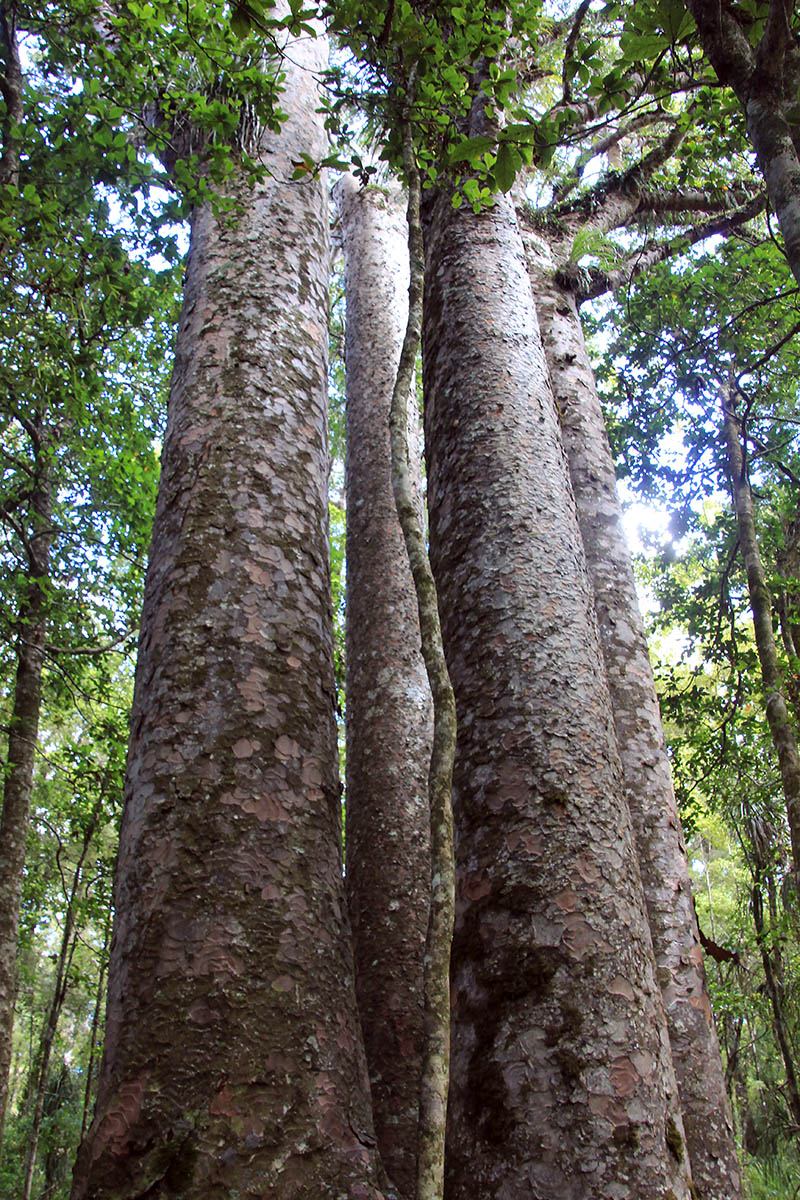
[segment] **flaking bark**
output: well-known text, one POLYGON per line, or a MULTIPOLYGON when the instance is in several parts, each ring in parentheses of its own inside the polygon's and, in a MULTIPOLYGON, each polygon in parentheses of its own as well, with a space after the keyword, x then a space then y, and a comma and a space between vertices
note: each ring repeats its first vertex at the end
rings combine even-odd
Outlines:
POLYGON ((376 1200, 380 1195, 342 876, 327 535, 326 369, 328 264, 325 189, 320 178, 290 182, 293 160, 324 157, 325 144, 316 79, 326 62, 325 39, 291 38, 284 59, 286 121, 279 133, 265 133, 256 148, 272 174, 256 184, 235 169, 225 187, 236 208, 218 219, 207 205, 195 211, 142 622, 117 876, 105 1047, 95 1115, 76 1167, 73 1200, 168 1196, 204 1200, 240 1195, 376 1200))
POLYGON ((722 1063, 707 989, 683 835, 675 798, 645 633, 637 599, 631 558, 625 537, 613 462, 596 386, 574 297, 557 285, 555 264, 546 242, 526 229, 523 234, 532 287, 563 439, 593 593, 622 766, 666 1016, 694 1185, 701 1200, 732 1200, 741 1195, 741 1177, 725 1090, 722 1063))
POLYGON ((744 561, 757 650, 766 700, 766 718, 778 758, 791 842, 793 866, 796 880, 800 883, 800 758, 794 731, 783 693, 783 682, 772 627, 772 604, 761 559, 755 527, 752 499, 741 440, 741 429, 735 406, 736 392, 726 387, 720 387, 723 426, 741 554, 744 561))
POLYGON ((450 957, 454 910, 453 820, 451 798, 456 735, 455 701, 444 654, 436 588, 410 472, 407 407, 421 335, 423 303, 424 254, 420 213, 420 180, 414 157, 410 126, 406 123, 403 130, 403 163, 408 189, 409 315, 391 400, 390 423, 393 492, 417 595, 423 655, 433 698, 434 714, 433 740, 428 781, 431 852, 431 890, 424 964, 425 1015, 423 1060, 420 1087, 416 1200, 440 1200, 444 1188, 445 1134, 450 1062, 450 957))
POLYGON ((457 700, 459 734, 454 780, 457 868, 456 922, 453 949, 453 1063, 448 1120, 448 1200, 553 1200, 687 1198, 690 1187, 666 1029, 627 810, 589 584, 517 222, 504 198, 478 216, 452 210, 449 196, 441 195, 427 212, 424 372, 432 562, 439 587, 446 653, 457 700))
MULTIPOLYGON (((354 941, 357 992, 369 1071, 378 1148, 386 1171, 401 1196, 413 1198, 416 1184, 417 1134, 424 1014, 423 962, 430 892, 430 858, 427 780, 432 734, 431 695, 421 651, 416 595, 392 492, 389 408, 408 312, 408 237, 399 188, 360 187, 347 175, 336 188, 343 251, 346 302, 347 688, 346 888, 354 941)), ((421 503, 418 410, 412 402, 408 421, 410 482, 418 508, 421 503)))

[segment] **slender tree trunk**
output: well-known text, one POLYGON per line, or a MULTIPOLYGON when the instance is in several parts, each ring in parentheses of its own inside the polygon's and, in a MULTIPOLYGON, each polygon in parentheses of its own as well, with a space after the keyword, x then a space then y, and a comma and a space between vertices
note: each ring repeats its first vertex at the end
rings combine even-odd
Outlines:
POLYGON ((35 433, 36 443, 37 478, 31 502, 31 532, 27 548, 29 573, 27 591, 18 613, 17 666, 4 779, 2 817, 0 821, 0 1142, 7 1107, 15 992, 15 968, 19 915, 40 711, 42 678, 45 655, 47 604, 47 582, 52 534, 51 526, 52 486, 49 452, 40 428, 35 433))
POLYGON ((647 1198, 688 1197, 690 1188, 677 1095, 592 606, 592 599, 519 232, 511 205, 502 199, 478 216, 454 210, 442 195, 429 210, 426 231, 425 401, 432 559, 439 587, 445 645, 458 708, 459 737, 454 782, 458 889, 453 955, 453 1065, 448 1122, 448 1200, 647 1198))
POLYGON ((52 1049, 69 983, 68 977, 77 938, 76 923, 76 910, 78 891, 82 878, 83 866, 99 820, 102 798, 95 807, 84 831, 82 847, 74 872, 67 900, 60 948, 56 968, 53 993, 42 1030, 35 1065, 35 1085, 32 1123, 28 1141, 22 1200, 30 1200, 39 1137, 43 1115, 52 1049))
POLYGON ((772 606, 756 535, 751 494, 742 448, 740 423, 735 412, 733 397, 727 388, 720 388, 724 439, 727 452, 740 547, 745 566, 757 651, 766 698, 766 718, 778 758, 789 827, 795 878, 800 883, 800 758, 794 731, 783 693, 783 684, 772 627, 772 606))
POLYGON ((94 1119, 76 1166, 73 1200, 171 1195, 191 1200, 236 1196, 378 1199, 378 1172, 342 875, 327 534, 326 360, 328 263, 325 188, 320 178, 290 182, 293 161, 324 156, 325 142, 316 79, 327 58, 322 36, 292 40, 283 61, 287 120, 278 134, 264 133, 252 151, 270 166, 271 177, 254 185, 234 172, 227 191, 238 207, 218 220, 207 206, 195 212, 142 623, 119 858, 105 1047, 94 1119))
MULTIPOLYGON (((405 215, 397 188, 362 188, 348 175, 337 188, 344 256, 346 293, 347 684, 346 888, 354 939, 357 991, 369 1070, 378 1147, 387 1173, 403 1197, 413 1197, 416 1177, 417 1129, 423 1029, 423 962, 430 888, 430 861, 427 777, 432 735, 430 691, 421 652, 416 596, 392 493, 388 411, 408 312, 408 251, 405 215)), ((421 508, 417 404, 413 404, 408 431, 417 507, 421 508)))
POLYGON ((593 593, 623 772, 667 1020, 694 1185, 701 1200, 732 1200, 741 1194, 741 1177, 725 1090, 722 1064, 707 988, 682 831, 673 789, 646 638, 637 600, 631 557, 625 537, 613 463, 596 386, 574 297, 557 286, 553 259, 545 242, 526 230, 524 237, 532 287, 557 408, 593 593))
POLYGON ((771 1007, 773 1027, 786 1074, 786 1097, 791 1117, 796 1130, 800 1132, 800 1085, 795 1067, 794 1056, 789 1036, 782 990, 768 942, 768 936, 763 913, 763 896, 760 885, 757 881, 751 890, 751 905, 756 933, 764 971, 766 987, 771 1007))
POLYGON ((95 1067, 102 1006, 105 993, 105 981, 108 961, 107 957, 109 940, 111 931, 111 912, 109 907, 105 928, 100 967, 95 996, 95 1004, 92 1016, 88 1057, 86 1067, 81 1126, 81 1141, 85 1135, 89 1121, 95 1081, 95 1067))

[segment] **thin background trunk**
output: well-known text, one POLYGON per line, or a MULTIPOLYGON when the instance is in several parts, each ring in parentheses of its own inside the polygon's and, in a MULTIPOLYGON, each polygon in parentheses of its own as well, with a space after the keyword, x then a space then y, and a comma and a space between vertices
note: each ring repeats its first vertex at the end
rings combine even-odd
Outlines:
MULTIPOLYGON (((423 962, 430 888, 430 861, 427 777, 432 738, 431 697, 422 656, 416 596, 392 493, 389 435, 389 408, 408 311, 408 255, 406 221, 398 187, 361 187, 348 175, 336 187, 345 267, 346 323, 347 690, 346 890, 354 940, 357 991, 369 1071, 378 1148, 389 1176, 402 1197, 414 1196, 423 1024, 423 962)), ((421 506, 418 409, 412 402, 408 430, 413 485, 421 506)))
POLYGON ((453 958, 453 1064, 448 1122, 448 1200, 479 1197, 584 1200, 589 1195, 642 1200, 689 1197, 689 1181, 676 1090, 616 745, 590 589, 516 218, 505 200, 477 216, 452 209, 448 195, 435 199, 426 224, 425 401, 432 558, 439 588, 445 644, 458 707, 459 737, 454 782, 458 887, 453 958))
POLYGON ((327 213, 324 179, 291 180, 293 161, 326 154, 317 79, 327 60, 322 35, 291 40, 281 66, 286 74, 281 106, 289 117, 278 134, 263 132, 250 150, 269 164, 270 177, 254 185, 235 171, 227 187, 238 208, 218 220, 208 207, 195 211, 142 623, 117 879, 105 1048, 95 1116, 77 1164, 73 1200, 165 1194, 190 1200, 243 1195, 378 1200, 378 1176, 342 875, 327 529, 326 359, 328 303, 327 213))
POLYGON ((660 713, 617 490, 614 467, 597 390, 574 297, 557 286, 554 260, 545 242, 527 230, 524 239, 534 297, 561 428, 594 599, 621 760, 668 1027, 694 1184, 700 1200, 732 1200, 741 1194, 741 1177, 725 1090, 722 1064, 708 993, 689 876, 687 857, 664 742, 660 713))
POLYGON ((760 555, 754 520, 752 499, 741 440, 741 426, 735 410, 736 393, 722 386, 720 392, 723 422, 723 435, 726 446, 741 553, 744 561, 757 650, 766 700, 766 717, 779 764, 790 835, 795 879, 800 883, 800 760, 794 730, 783 693, 783 684, 772 627, 772 604, 760 555))
POLYGON ((27 547, 28 561, 27 591, 18 612, 17 665, 4 780, 2 817, 0 821, 0 1142, 7 1108, 15 993, 15 969, 19 915, 40 711, 43 668, 45 659, 48 573, 52 534, 51 524, 52 486, 49 453, 40 424, 33 432, 36 444, 36 475, 31 503, 32 528, 27 547))
POLYGON ((62 934, 52 995, 41 1034, 34 1068, 35 1084, 33 1091, 33 1116, 28 1140, 22 1200, 30 1200, 47 1087, 52 1049, 61 1013, 69 985, 69 973, 79 933, 76 927, 76 910, 84 863, 99 820, 102 798, 92 813, 84 833, 81 851, 75 867, 66 904, 62 934))

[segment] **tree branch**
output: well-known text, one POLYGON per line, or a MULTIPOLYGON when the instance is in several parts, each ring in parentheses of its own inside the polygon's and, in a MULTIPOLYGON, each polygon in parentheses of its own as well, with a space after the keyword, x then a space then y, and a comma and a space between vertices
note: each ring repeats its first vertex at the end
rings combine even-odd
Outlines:
POLYGON ((582 24, 592 0, 582 0, 575 14, 565 46, 562 71, 562 102, 568 105, 571 99, 571 82, 568 76, 567 70, 572 58, 582 24))
POLYGON ((690 247, 712 236, 731 233, 758 215, 766 206, 766 195, 761 193, 740 209, 708 221, 680 235, 632 252, 623 265, 612 271, 604 271, 595 267, 583 269, 570 265, 558 271, 558 280, 561 286, 573 291, 579 304, 630 284, 640 275, 655 265, 685 251, 690 247))

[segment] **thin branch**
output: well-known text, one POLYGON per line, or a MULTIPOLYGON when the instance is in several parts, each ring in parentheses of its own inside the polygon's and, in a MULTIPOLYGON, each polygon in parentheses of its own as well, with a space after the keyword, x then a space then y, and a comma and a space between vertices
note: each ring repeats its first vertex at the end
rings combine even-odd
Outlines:
POLYGON ((571 61, 583 21, 590 6, 592 0, 582 0, 575 14, 565 46, 562 71, 562 101, 565 105, 570 103, 572 96, 571 81, 568 75, 568 67, 571 61))
POLYGON ((631 253, 620 267, 612 271, 604 271, 593 266, 587 270, 574 267, 570 269, 564 268, 559 272, 559 282, 563 286, 574 290, 579 304, 617 290, 631 283, 643 273, 655 265, 679 254, 714 235, 731 233, 763 211, 766 204, 766 196, 762 193, 740 209, 705 222, 693 229, 667 240, 642 247, 631 253))

